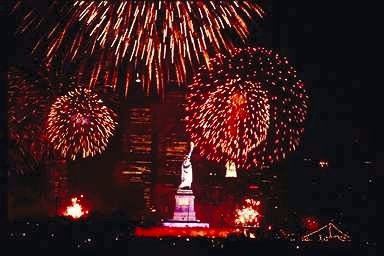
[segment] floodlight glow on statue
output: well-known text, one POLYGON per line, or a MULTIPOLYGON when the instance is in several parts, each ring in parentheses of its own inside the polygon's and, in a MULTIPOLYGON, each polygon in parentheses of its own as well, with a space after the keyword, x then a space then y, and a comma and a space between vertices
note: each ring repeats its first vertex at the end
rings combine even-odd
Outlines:
POLYGON ((182 164, 181 169, 181 182, 176 192, 175 199, 175 206, 173 216, 173 218, 168 221, 163 222, 163 226, 172 227, 192 227, 209 228, 209 223, 200 222, 196 217, 196 214, 194 206, 194 202, 195 196, 193 195, 192 186, 191 188, 193 174, 192 173, 191 155, 194 147, 194 143, 190 141, 190 148, 188 153, 185 157, 182 164))
POLYGON ((192 141, 190 144, 190 149, 188 154, 186 155, 182 164, 181 171, 181 184, 177 187, 180 189, 191 189, 191 186, 193 178, 192 169, 192 165, 190 160, 194 146, 194 144, 192 141))

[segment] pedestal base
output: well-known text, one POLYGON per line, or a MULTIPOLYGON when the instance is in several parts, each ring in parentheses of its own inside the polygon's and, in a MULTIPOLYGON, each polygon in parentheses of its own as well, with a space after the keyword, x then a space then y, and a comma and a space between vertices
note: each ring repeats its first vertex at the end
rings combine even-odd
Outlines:
POLYGON ((171 221, 172 220, 165 222, 162 223, 163 226, 168 227, 175 227, 179 228, 192 227, 209 228, 209 223, 204 223, 196 221, 197 222, 186 222, 188 221, 183 222, 179 222, 171 221))
POLYGON ((196 219, 196 214, 194 208, 194 201, 195 197, 191 189, 178 189, 175 196, 175 201, 176 201, 174 213, 172 219, 166 222, 163 222, 163 226, 172 227, 209 227, 209 223, 202 223, 196 219))
POLYGON ((195 197, 193 194, 192 190, 188 189, 187 190, 183 189, 178 189, 176 194, 175 196, 175 200, 176 202, 172 221, 183 222, 181 221, 195 222, 196 220, 196 214, 194 208, 194 201, 195 197))

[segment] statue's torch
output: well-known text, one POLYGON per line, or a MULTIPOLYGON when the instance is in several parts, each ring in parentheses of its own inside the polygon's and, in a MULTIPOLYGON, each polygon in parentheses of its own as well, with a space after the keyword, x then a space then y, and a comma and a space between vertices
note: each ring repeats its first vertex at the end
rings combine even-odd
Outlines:
POLYGON ((191 158, 192 152, 194 147, 194 143, 192 142, 190 142, 190 148, 189 152, 187 156, 189 158, 191 158))

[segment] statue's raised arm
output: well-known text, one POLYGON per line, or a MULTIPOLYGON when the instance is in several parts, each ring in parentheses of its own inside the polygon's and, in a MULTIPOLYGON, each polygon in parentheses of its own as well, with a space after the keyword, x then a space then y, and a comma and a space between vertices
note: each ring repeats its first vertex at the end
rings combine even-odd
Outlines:
POLYGON ((178 188, 181 189, 191 189, 192 179, 193 175, 192 174, 192 165, 190 160, 191 158, 192 152, 194 147, 194 143, 192 141, 190 144, 190 149, 188 153, 185 157, 182 164, 181 171, 181 183, 178 188))
POLYGON ((188 155, 187 156, 190 160, 194 146, 194 143, 192 142, 190 142, 190 149, 188 155))

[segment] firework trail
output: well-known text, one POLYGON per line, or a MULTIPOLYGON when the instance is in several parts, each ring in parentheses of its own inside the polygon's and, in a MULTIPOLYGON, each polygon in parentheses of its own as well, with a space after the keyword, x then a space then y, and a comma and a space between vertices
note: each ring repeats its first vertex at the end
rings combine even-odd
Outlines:
POLYGON ((20 173, 34 171, 39 167, 39 163, 44 159, 51 156, 48 143, 42 131, 45 116, 47 115, 49 102, 43 88, 44 78, 31 75, 15 67, 10 67, 8 71, 8 141, 10 145, 9 158, 10 156, 10 168, 20 173))
MULTIPOLYGON (((106 1, 76 1, 72 0, 65 3, 58 1, 52 1, 47 10, 48 13, 57 12, 59 17, 52 22, 52 26, 48 25, 47 32, 37 40, 32 52, 40 52, 45 55, 45 61, 48 66, 54 66, 58 65, 63 68, 69 64, 79 66, 79 73, 86 73, 90 88, 94 87, 98 79, 119 89, 127 96, 130 87, 137 79, 141 82, 144 90, 147 94, 154 93, 164 96, 165 85, 174 81, 178 84, 185 84, 193 73, 195 65, 209 64, 209 57, 221 51, 229 52, 234 46, 234 34, 240 43, 245 41, 249 33, 248 26, 254 17, 262 17, 264 13, 260 6, 253 1, 190 0, 176 1, 168 0, 136 1, 128 0, 106 1)), ((22 10, 25 12, 18 32, 35 31, 49 23, 39 13, 35 8, 29 9, 19 0, 13 9, 22 10)))

